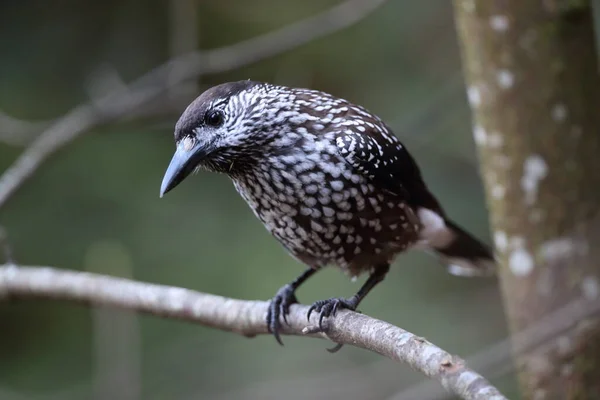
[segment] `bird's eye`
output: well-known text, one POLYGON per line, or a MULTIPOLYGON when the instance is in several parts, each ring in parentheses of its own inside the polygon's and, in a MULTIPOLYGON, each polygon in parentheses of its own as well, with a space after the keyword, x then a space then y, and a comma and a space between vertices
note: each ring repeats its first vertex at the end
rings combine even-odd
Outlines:
POLYGON ((224 116, 222 112, 218 110, 210 110, 206 113, 205 117, 205 121, 206 125, 214 127, 218 127, 222 125, 224 121, 224 116))

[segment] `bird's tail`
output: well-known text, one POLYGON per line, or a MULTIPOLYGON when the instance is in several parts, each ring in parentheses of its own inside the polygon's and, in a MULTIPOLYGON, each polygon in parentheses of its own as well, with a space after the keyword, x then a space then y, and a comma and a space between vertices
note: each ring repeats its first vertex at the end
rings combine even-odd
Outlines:
POLYGON ((449 273, 460 276, 486 276, 493 275, 496 270, 496 262, 492 250, 487 246, 447 218, 429 209, 421 208, 418 213, 423 227, 421 237, 427 249, 433 250, 447 267, 449 273))

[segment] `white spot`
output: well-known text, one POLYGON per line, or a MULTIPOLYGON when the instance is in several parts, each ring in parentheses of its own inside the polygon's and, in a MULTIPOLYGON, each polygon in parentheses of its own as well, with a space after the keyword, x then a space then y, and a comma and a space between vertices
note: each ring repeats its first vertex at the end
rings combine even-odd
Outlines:
POLYGON ((514 83, 514 76, 510 71, 505 69, 502 69, 497 72, 496 77, 497 82, 500 88, 504 89, 508 89, 512 87, 514 83))
POLYGON ((551 114, 554 121, 559 122, 563 122, 567 117, 568 112, 566 107, 563 103, 559 103, 554 105, 551 111, 551 114))
POLYGON ((307 216, 311 215, 312 211, 312 209, 311 208, 302 206, 300 209, 300 214, 306 216, 307 216))
POLYGON ((508 238, 505 232, 503 231, 496 231, 494 235, 494 241, 496 249, 500 252, 503 252, 507 250, 508 246, 508 238))
POLYGON ((313 197, 306 197, 304 200, 304 204, 305 204, 309 207, 314 207, 317 203, 317 199, 313 197))
POLYGON ((472 108, 477 108, 481 103, 481 94, 480 90, 477 86, 473 85, 470 85, 467 91, 468 99, 468 100, 472 108))
POLYGON ((445 228, 445 223, 443 219, 440 215, 433 211, 425 208, 420 208, 418 211, 418 215, 424 228, 429 229, 433 231, 437 231, 445 228))
POLYGON ((495 16, 491 16, 489 21, 492 29, 498 32, 505 32, 508 30, 509 26, 509 18, 503 15, 493 15, 495 16))
POLYGON ((528 251, 524 247, 520 247, 512 251, 509 258, 509 266, 514 275, 521 277, 529 275, 532 271, 534 267, 534 261, 532 257, 528 251))
POLYGON ((185 136, 181 142, 181 144, 180 144, 184 151, 189 152, 194 146, 196 142, 197 141, 193 138, 189 136, 185 136))
POLYGON ((352 215, 351 213, 343 212, 338 212, 337 214, 337 218, 342 221, 346 220, 348 221, 352 219, 352 215))
POLYGON ((474 138, 476 143, 481 146, 485 145, 487 141, 487 134, 484 128, 480 125, 476 125, 473 130, 474 138))
POLYGON ((527 204, 533 204, 536 200, 540 181, 546 177, 548 173, 548 166, 542 157, 538 155, 531 155, 525 160, 523 177, 521 179, 521 187, 525 194, 525 200, 527 204))
POLYGON ((322 209, 325 216, 330 217, 334 216, 335 214, 335 212, 332 208, 328 207, 323 207, 322 209))
POLYGON ((311 220, 311 224, 310 224, 312 229, 317 232, 323 232, 324 230, 323 226, 319 224, 313 220, 311 220))
POLYGON ((338 208, 344 211, 349 211, 351 208, 351 204, 347 201, 342 201, 337 204, 338 208))
POLYGON ((315 150, 319 152, 321 152, 325 149, 326 145, 326 142, 324 141, 316 141, 315 144, 315 150))
POLYGON ((506 188, 502 185, 500 184, 496 184, 492 187, 491 191, 491 195, 496 199, 500 199, 504 198, 506 192, 506 188))
POLYGON ((343 182, 338 180, 334 180, 336 181, 331 181, 330 184, 333 189, 337 191, 339 191, 343 190, 344 186, 343 182))
POLYGON ((422 228, 420 232, 420 236, 426 246, 431 247, 442 247, 451 241, 453 237, 452 231, 447 228, 444 220, 440 215, 433 211, 425 208, 419 208, 417 212, 422 228))
POLYGON ((333 193, 331 197, 334 202, 337 203, 341 203, 343 200, 343 194, 338 192, 334 193, 333 193))
POLYGON ((588 276, 583 279, 581 284, 581 288, 584 298, 591 301, 595 300, 599 297, 600 293, 600 285, 596 277, 588 276))
POLYGON ((308 185, 305 189, 306 193, 311 194, 313 194, 317 193, 318 189, 317 185, 308 185))
POLYGON ((447 270, 449 274, 456 276, 468 277, 469 276, 475 276, 474 271, 478 271, 471 265, 450 264, 448 265, 447 266, 447 270))

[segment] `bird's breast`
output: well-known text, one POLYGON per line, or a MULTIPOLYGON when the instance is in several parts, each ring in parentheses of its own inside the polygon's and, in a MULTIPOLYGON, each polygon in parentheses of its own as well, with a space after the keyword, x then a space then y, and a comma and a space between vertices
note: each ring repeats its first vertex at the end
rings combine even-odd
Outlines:
POLYGON ((267 157, 244 175, 233 179, 235 187, 267 229, 298 259, 314 267, 335 264, 355 275, 379 262, 387 262, 391 257, 416 241, 419 225, 414 213, 403 200, 392 194, 381 191, 338 156, 334 148, 328 148, 328 144, 310 144, 307 149, 278 156, 267 157))

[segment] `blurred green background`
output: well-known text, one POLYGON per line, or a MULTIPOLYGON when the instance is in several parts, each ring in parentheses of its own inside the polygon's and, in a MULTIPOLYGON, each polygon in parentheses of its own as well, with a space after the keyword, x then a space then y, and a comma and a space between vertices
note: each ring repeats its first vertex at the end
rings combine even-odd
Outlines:
MULTIPOLYGON (((390 0, 356 25, 268 59, 226 73, 205 75, 160 96, 162 106, 144 114, 100 126, 62 149, 37 172, 0 211, 0 224, 6 228, 17 261, 25 265, 49 265, 67 269, 88 270, 245 299, 267 299, 303 270, 266 231, 244 203, 226 177, 202 172, 162 199, 158 198, 159 185, 174 148, 171 129, 187 103, 209 86, 229 80, 249 79, 320 89, 361 104, 383 117, 419 161, 427 180, 452 217, 489 244, 488 225, 462 77, 451 3, 445 0, 414 1, 390 0)), ((334 356, 326 352, 327 342, 285 336, 285 348, 279 347, 271 336, 247 338, 181 322, 48 301, 0 302, 0 399, 254 399, 394 399, 423 378, 409 369, 363 350, 346 347, 334 356)), ((326 10, 337 2, 329 0, 294 0, 50 1, 1 1, 0 6, 0 111, 18 119, 37 121, 55 119, 89 98, 97 87, 99 72, 112 67, 127 83, 179 53, 194 49, 210 49, 232 44, 326 10)), ((467 358, 507 335, 496 281, 451 277, 431 256, 413 252, 398 258, 388 278, 363 302, 362 311, 419 334, 447 350, 467 358)), ((332 267, 299 289, 299 299, 307 304, 326 297, 351 295, 359 286, 332 267)), ((515 396, 513 376, 497 371, 483 371, 510 397, 515 396)), ((14 161, 24 147, 0 141, 0 171, 14 161)), ((1 135, 14 128, 5 122, 0 128, 1 135)))

